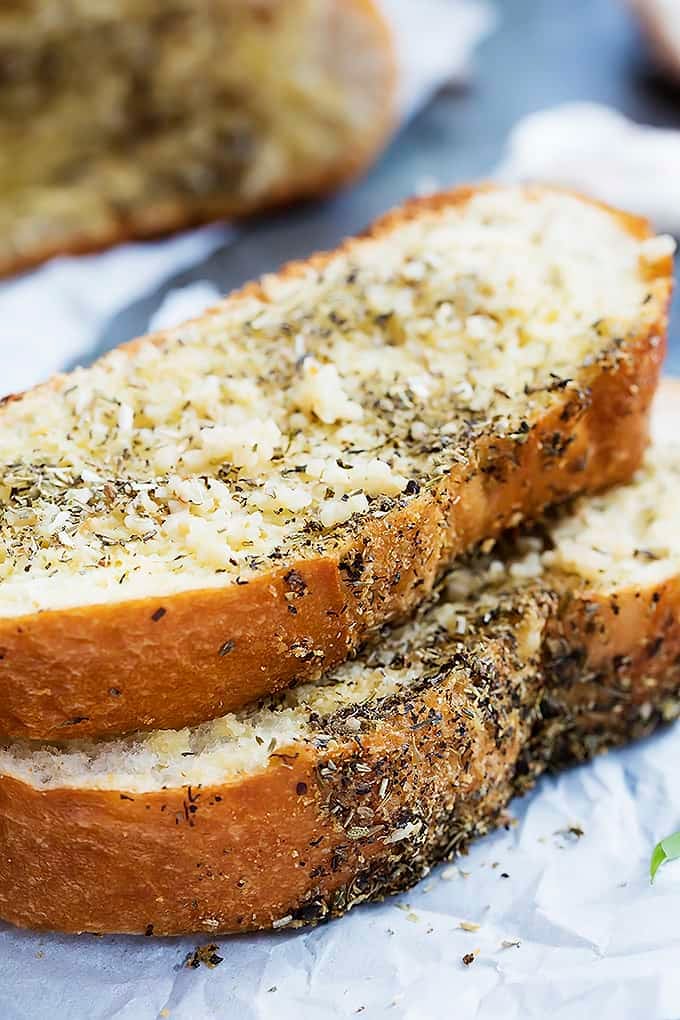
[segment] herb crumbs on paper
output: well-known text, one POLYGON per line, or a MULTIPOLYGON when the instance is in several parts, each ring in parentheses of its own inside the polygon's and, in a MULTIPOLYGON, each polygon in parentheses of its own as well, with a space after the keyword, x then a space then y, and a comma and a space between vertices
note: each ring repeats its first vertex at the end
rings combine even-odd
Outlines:
POLYGON ((184 965, 189 968, 196 969, 202 965, 212 969, 216 967, 223 961, 223 957, 218 954, 219 946, 214 943, 209 943, 205 945, 197 947, 194 952, 187 955, 184 965))

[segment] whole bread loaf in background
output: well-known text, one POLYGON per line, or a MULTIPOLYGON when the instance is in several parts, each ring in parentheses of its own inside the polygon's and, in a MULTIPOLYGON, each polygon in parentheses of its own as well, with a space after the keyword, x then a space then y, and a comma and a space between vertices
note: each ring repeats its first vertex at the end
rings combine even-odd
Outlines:
MULTIPOLYGON (((635 481, 599 496, 584 498, 510 546, 471 559, 450 574, 437 602, 316 684, 303 686, 251 709, 190 729, 140 734, 116 741, 75 741, 58 746, 5 742, 0 751, 0 917, 25 926, 154 934, 281 929, 319 921, 411 885, 435 863, 499 823, 511 795, 526 790, 544 770, 559 768, 648 733, 680 712, 680 533, 676 524, 680 484, 680 448, 661 446, 652 449, 635 481)), ((671 434, 678 430, 677 383, 669 393, 671 434)))
POLYGON ((406 618, 454 558, 572 495, 627 480, 638 465, 647 441, 647 415, 664 351, 672 263, 670 238, 650 238, 646 223, 578 197, 547 189, 462 189, 403 206, 336 251, 294 264, 231 296, 199 320, 131 343, 94 364, 5 402, 0 419, 0 733, 43 740, 200 723, 295 683, 320 677, 389 621, 406 618))
POLYGON ((371 0, 16 0, 0 7, 0 274, 16 271, 58 253, 94 250, 127 238, 150 236, 226 216, 241 216, 275 203, 329 192, 367 166, 383 145, 395 116, 395 71, 390 34, 371 0))

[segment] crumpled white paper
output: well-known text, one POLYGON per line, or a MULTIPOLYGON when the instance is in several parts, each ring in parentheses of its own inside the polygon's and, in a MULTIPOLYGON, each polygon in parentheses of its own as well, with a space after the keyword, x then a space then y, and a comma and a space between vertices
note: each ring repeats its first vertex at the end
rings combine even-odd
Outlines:
POLYGON ((155 1020, 158 1016, 175 1020, 284 1020, 311 1017, 315 1020, 359 1016, 412 1020, 587 1020, 676 1020, 680 1015, 680 932, 680 863, 663 865, 653 887, 648 882, 648 862, 653 843, 680 825, 680 729, 676 726, 651 739, 539 784, 537 790, 510 806, 516 824, 475 844, 468 856, 438 868, 412 892, 378 905, 360 907, 344 918, 310 931, 216 939, 223 962, 214 969, 187 969, 182 962, 198 943, 194 938, 166 939, 41 936, 0 927, 0 1016, 5 1020, 155 1020), (464 965, 463 955, 479 950, 473 964, 464 965), (480 925, 477 931, 463 931, 461 921, 480 925))
MULTIPOLYGON (((20 391, 87 354, 106 322, 118 311, 181 270, 204 259, 218 247, 229 242, 235 233, 226 226, 215 225, 159 242, 125 245, 98 256, 56 259, 44 267, 16 279, 0 283, 0 395, 20 391)), ((469 57, 480 39, 490 30, 494 20, 492 8, 482 0, 381 0, 394 29, 400 72, 400 108, 404 119, 412 115, 445 81, 461 79, 466 74, 469 57)))
POLYGON ((530 114, 517 123, 510 134, 505 156, 495 176, 506 182, 543 182, 559 184, 584 192, 649 218, 657 229, 680 235, 680 131, 636 124, 618 112, 600 104, 579 102, 564 105, 530 114))
POLYGON ((156 243, 139 243, 123 245, 98 255, 76 258, 57 258, 36 270, 0 284, 0 395, 20 391, 62 369, 87 353, 105 322, 120 309, 153 288, 174 273, 205 258, 230 237, 230 228, 220 225, 213 225, 156 243))
POLYGON ((497 16, 493 7, 483 0, 380 0, 394 29, 400 80, 399 103, 403 116, 410 116, 445 82, 457 83, 464 80, 469 73, 471 57, 477 44, 493 27, 497 16))

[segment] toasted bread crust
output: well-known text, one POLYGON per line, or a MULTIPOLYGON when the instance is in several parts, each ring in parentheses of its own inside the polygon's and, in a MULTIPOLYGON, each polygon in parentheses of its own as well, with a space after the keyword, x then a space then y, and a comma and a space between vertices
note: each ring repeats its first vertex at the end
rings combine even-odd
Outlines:
MULTIPOLYGON (((62 739, 156 728, 179 728, 221 715, 294 683, 317 677, 343 660, 385 621, 404 619, 426 596, 448 562, 521 518, 536 518, 544 508, 580 492, 597 490, 628 479, 639 464, 648 439, 648 414, 665 351, 667 309, 671 291, 671 258, 657 267, 649 286, 659 307, 659 318, 649 330, 581 372, 572 385, 556 391, 553 407, 534 426, 523 443, 482 436, 468 465, 458 466, 434 488, 379 519, 370 519, 338 548, 321 558, 300 560, 242 585, 182 593, 168 597, 83 607, 0 620, 0 734, 35 739, 62 739), (288 612, 293 598, 297 614, 288 612)), ((425 211, 467 201, 476 189, 463 187, 446 194, 414 201, 378 221, 368 232, 377 237, 425 211)), ((648 226, 643 220, 610 210, 637 238, 647 236, 648 226)), ((293 263, 280 270, 283 276, 300 273, 304 263, 293 263)), ((334 253, 312 256, 311 264, 320 268, 334 253)), ((132 355, 139 340, 124 348, 132 355)))
POLYGON ((528 789, 542 772, 591 758, 597 752, 644 735, 680 713, 680 579, 675 577, 653 587, 618 589, 615 599, 583 588, 566 601, 556 590, 538 589, 517 602, 506 633, 486 639, 483 656, 465 661, 465 680, 451 671, 388 701, 353 738, 340 728, 328 749, 308 743, 281 749, 262 772, 212 788, 177 788, 147 793, 59 788, 40 790, 8 776, 0 777, 0 916, 19 925, 75 931, 170 933, 236 931, 299 926, 340 914, 358 903, 410 887, 435 863, 499 823, 509 798, 528 789), (543 623, 543 642, 536 657, 527 665, 512 643, 513 620, 525 620, 528 612, 543 623))
POLYGON ((342 913, 357 903, 408 888, 440 860, 498 824, 510 797, 527 789, 544 770, 588 759, 596 752, 646 734, 677 713, 680 678, 677 663, 670 670, 654 668, 630 682, 613 668, 605 696, 599 684, 518 691, 508 676, 506 688, 498 687, 493 715, 500 720, 497 732, 467 719, 465 699, 451 691, 429 692, 379 733, 332 754, 338 779, 329 786, 319 776, 328 760, 307 750, 280 758, 264 772, 238 783, 198 790, 187 788, 140 794, 93 790, 53 789, 41 791, 8 776, 0 777, 0 916, 16 925, 60 930, 160 934, 251 930, 311 923, 342 913), (341 822, 359 802, 378 808, 381 781, 387 776, 395 790, 380 816, 379 837, 357 835, 341 822), (415 816, 426 828, 417 841, 398 838, 415 816), (537 709, 542 700, 552 709, 540 726, 537 709))
POLYGON ((335 0, 337 19, 354 19, 363 25, 364 43, 374 62, 378 84, 374 84, 371 94, 374 104, 374 118, 369 130, 359 133, 347 148, 343 159, 298 168, 294 177, 279 181, 270 192, 255 199, 239 198, 226 194, 222 197, 208 200, 192 199, 151 203, 135 217, 121 216, 104 229, 94 231, 84 222, 78 232, 47 242, 37 243, 34 248, 0 260, 0 278, 30 269, 55 256, 94 253, 127 241, 154 239, 178 231, 223 219, 241 219, 298 201, 323 197, 348 184, 371 166, 388 140, 397 120, 396 99, 397 69, 392 34, 384 16, 373 0, 335 0))

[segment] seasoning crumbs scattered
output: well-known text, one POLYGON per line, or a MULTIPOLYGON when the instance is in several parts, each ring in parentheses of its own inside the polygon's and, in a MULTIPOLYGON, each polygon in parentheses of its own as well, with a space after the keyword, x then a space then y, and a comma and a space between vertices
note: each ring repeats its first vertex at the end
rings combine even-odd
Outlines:
POLYGON ((223 961, 223 957, 218 955, 219 945, 212 943, 205 944, 207 945, 197 947, 193 953, 188 954, 185 960, 185 966, 192 969, 196 969, 202 965, 212 969, 216 967, 223 961))
POLYGON ((586 834, 584 830, 579 824, 573 824, 561 829, 557 830, 552 834, 555 836, 560 836, 566 838, 570 843, 578 840, 586 834))

